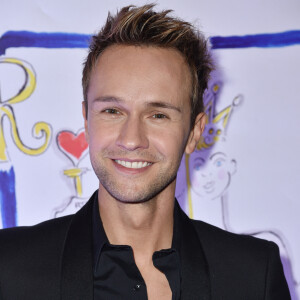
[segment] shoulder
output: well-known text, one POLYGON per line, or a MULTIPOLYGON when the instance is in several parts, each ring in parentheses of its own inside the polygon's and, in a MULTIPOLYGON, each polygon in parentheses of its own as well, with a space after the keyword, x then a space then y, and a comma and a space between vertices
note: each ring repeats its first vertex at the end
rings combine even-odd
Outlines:
POLYGON ((32 291, 35 290, 35 299, 57 299, 59 288, 60 268, 61 258, 67 233, 72 220, 72 216, 69 216, 47 221, 33 226, 12 228, 0 230, 0 274, 1 292, 5 295, 7 299, 21 299, 25 293, 32 295, 32 291), (16 282, 22 282, 16 290, 16 282), (44 295, 41 297, 36 295, 44 295))
POLYGON ((242 271, 244 269, 248 274, 251 270, 255 274, 259 269, 261 274, 263 274, 267 268, 269 258, 272 252, 277 252, 279 258, 278 246, 274 243, 247 235, 232 233, 200 221, 192 221, 192 222, 197 233, 206 256, 212 267, 215 267, 219 272, 226 269, 226 265, 230 265, 232 272, 234 269, 242 271))
POLYGON ((232 233, 219 228, 201 221, 192 220, 192 222, 200 240, 203 248, 206 254, 209 259, 216 260, 219 258, 223 261, 227 260, 240 268, 240 265, 249 265, 250 268, 257 266, 265 267, 268 262, 270 255, 276 254, 279 258, 279 251, 278 247, 275 243, 265 240, 248 235, 232 233))
POLYGON ((49 220, 40 223, 32 226, 25 226, 9 228, 0 230, 0 239, 2 240, 4 239, 8 241, 10 240, 14 240, 17 242, 23 240, 23 238, 29 238, 34 239, 39 237, 42 238, 46 234, 51 236, 54 232, 56 234, 67 228, 72 218, 72 215, 67 216, 49 220))
POLYGON ((191 220, 197 233, 208 264, 211 278, 215 291, 219 291, 221 294, 229 296, 233 292, 225 287, 233 284, 239 287, 236 291, 241 299, 245 296, 243 293, 249 289, 249 286, 253 286, 253 299, 258 299, 263 294, 268 294, 272 295, 269 299, 290 299, 286 282, 283 273, 282 265, 280 260, 279 249, 275 243, 247 235, 231 233, 200 221, 191 220), (271 291, 274 289, 274 282, 277 282, 278 294, 284 297, 274 296, 271 291))
POLYGON ((2 262, 11 256, 12 257, 22 257, 32 253, 41 251, 48 252, 53 251, 61 246, 62 246, 65 236, 73 216, 67 216, 46 221, 33 226, 9 228, 0 230, 0 262, 2 262))
POLYGON ((198 220, 191 220, 192 223, 204 247, 211 248, 210 250, 221 251, 224 253, 228 252, 233 253, 238 252, 240 255, 249 253, 253 254, 256 253, 260 254, 278 249, 277 245, 275 243, 271 242, 258 238, 248 235, 242 234, 238 234, 226 231, 217 227, 198 220))
POLYGON ((265 299, 279 300, 284 299, 290 299, 288 287, 284 275, 279 253, 279 248, 275 243, 247 235, 231 233, 200 221, 191 220, 197 233, 208 264, 213 289, 213 293, 217 299, 231 299, 260 299, 261 295, 265 295, 265 299), (232 286, 236 287, 233 294, 232 286))

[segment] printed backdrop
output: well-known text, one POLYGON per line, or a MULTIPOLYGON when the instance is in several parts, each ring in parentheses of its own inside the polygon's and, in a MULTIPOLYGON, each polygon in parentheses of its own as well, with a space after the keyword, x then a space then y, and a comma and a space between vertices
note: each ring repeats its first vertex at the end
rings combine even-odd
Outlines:
MULTIPOLYGON (((300 299, 300 260, 299 219, 300 205, 298 191, 300 164, 300 120, 299 116, 300 104, 299 94, 300 76, 300 2, 295 0, 239 1, 196 0, 175 1, 166 0, 158 2, 158 9, 173 8, 176 15, 193 23, 209 37, 217 69, 213 74, 205 98, 205 105, 209 120, 203 138, 192 155, 183 157, 178 176, 177 197, 182 207, 190 217, 202 220, 236 233, 245 233, 274 241, 278 244, 293 300, 300 299)), ((82 93, 81 86, 82 63, 87 53, 88 40, 104 23, 108 10, 115 12, 117 8, 131 3, 127 1, 87 1, 1 0, 0 16, 0 228, 29 225, 75 212, 82 207, 98 184, 89 162, 88 147, 85 140, 81 110, 82 93)), ((133 4, 145 4, 136 0, 133 4)))

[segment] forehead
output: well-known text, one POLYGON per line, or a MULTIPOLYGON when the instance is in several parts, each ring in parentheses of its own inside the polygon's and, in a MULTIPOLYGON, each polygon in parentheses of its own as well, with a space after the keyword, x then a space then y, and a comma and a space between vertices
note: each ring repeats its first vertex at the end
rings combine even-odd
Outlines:
POLYGON ((164 98, 189 98, 190 92, 191 75, 187 64, 181 53, 174 49, 149 46, 126 46, 114 45, 106 49, 99 57, 91 74, 90 84, 88 94, 88 98, 92 98, 114 93, 108 96, 132 97, 138 97, 143 95, 143 97, 164 98))

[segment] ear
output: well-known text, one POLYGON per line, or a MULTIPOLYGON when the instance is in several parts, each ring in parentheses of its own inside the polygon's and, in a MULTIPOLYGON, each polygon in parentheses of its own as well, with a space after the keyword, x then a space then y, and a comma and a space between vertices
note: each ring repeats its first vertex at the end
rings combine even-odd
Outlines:
POLYGON ((207 123, 207 115, 203 112, 199 114, 198 114, 195 120, 195 123, 192 129, 191 129, 187 144, 185 149, 185 153, 187 154, 191 154, 195 149, 205 128, 205 124, 207 123))
POLYGON ((237 170, 237 163, 235 159, 232 159, 230 162, 230 171, 231 175, 235 174, 237 170))
POLYGON ((85 101, 82 101, 82 115, 84 120, 85 134, 86 141, 89 143, 88 127, 87 120, 87 110, 85 101))

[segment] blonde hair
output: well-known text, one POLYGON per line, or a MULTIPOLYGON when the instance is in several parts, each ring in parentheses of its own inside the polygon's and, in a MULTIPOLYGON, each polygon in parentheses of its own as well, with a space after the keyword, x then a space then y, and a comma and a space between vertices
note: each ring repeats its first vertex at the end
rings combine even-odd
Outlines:
POLYGON ((99 56, 104 50, 113 45, 120 45, 151 46, 175 49, 181 53, 189 66, 192 75, 191 104, 191 125, 194 124, 196 116, 204 110, 203 103, 203 94, 207 86, 210 72, 213 68, 212 60, 208 50, 207 42, 202 33, 197 30, 189 23, 169 15, 172 10, 165 10, 161 12, 153 12, 154 3, 139 7, 133 6, 129 6, 123 7, 114 17, 109 13, 105 24, 97 35, 92 37, 87 58, 84 64, 82 82, 85 104, 87 109, 87 95, 91 73, 99 56))

